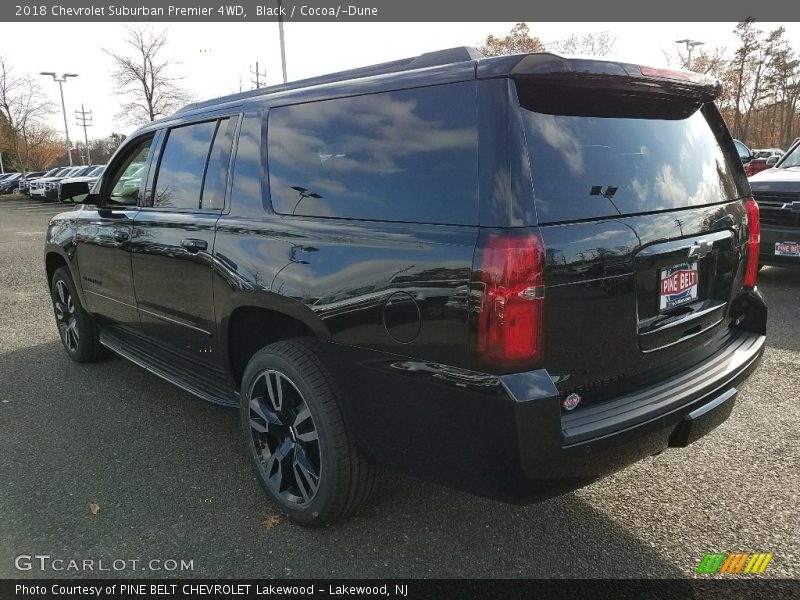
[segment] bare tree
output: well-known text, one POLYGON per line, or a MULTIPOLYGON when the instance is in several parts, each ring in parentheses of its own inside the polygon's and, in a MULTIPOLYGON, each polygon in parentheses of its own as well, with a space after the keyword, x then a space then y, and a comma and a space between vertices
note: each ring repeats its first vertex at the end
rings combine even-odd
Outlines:
POLYGON ((480 50, 485 56, 495 56, 543 51, 546 48, 539 38, 530 36, 529 28, 526 23, 517 23, 508 35, 502 38, 498 38, 493 35, 488 35, 480 50))
POLYGON ((591 33, 581 36, 573 34, 567 37, 552 43, 548 43, 548 50, 551 49, 563 54, 574 54, 598 56, 605 56, 611 52, 616 41, 616 37, 612 37, 608 31, 604 31, 597 33, 591 33))
POLYGON ((3 118, 0 123, 4 130, 2 138, 6 141, 19 169, 24 172, 28 169, 29 149, 36 144, 36 138, 43 128, 43 120, 54 111, 54 105, 49 101, 39 85, 29 74, 17 75, 5 56, 0 56, 0 108, 3 118))
POLYGON ((136 26, 127 28, 128 35, 125 41, 128 53, 114 53, 106 49, 102 50, 114 59, 115 67, 112 76, 116 82, 118 95, 127 97, 128 101, 123 103, 118 117, 132 125, 154 120, 158 117, 170 114, 192 99, 191 95, 177 83, 183 78, 172 73, 176 62, 165 56, 167 41, 166 34, 168 30, 155 31, 149 26, 136 26))

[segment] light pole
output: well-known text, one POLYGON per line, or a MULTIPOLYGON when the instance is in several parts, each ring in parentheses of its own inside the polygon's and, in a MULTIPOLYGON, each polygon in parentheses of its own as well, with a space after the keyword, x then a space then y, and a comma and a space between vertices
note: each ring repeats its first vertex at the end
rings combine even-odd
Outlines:
POLYGON ((691 62, 692 52, 695 47, 699 46, 704 45, 704 42, 695 40, 692 40, 687 38, 687 39, 676 40, 675 43, 678 44, 685 44, 688 53, 687 62, 687 70, 691 70, 691 62))
POLYGON ((71 145, 69 137, 67 120, 63 90, 63 83, 66 82, 68 77, 77 77, 79 74, 69 73, 63 73, 59 79, 55 72, 41 72, 40 75, 51 76, 54 81, 58 82, 59 86, 62 108, 65 130, 66 143, 69 165, 73 167, 73 163, 71 151, 71 145))

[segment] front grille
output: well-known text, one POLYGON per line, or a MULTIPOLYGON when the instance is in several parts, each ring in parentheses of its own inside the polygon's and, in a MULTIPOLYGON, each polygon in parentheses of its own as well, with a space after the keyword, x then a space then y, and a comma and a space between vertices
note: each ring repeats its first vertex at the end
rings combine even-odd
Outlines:
POLYGON ((754 192, 753 195, 758 204, 760 213, 760 221, 762 225, 782 228, 787 229, 800 229, 800 212, 781 208, 785 203, 800 202, 800 191, 796 192, 754 192))

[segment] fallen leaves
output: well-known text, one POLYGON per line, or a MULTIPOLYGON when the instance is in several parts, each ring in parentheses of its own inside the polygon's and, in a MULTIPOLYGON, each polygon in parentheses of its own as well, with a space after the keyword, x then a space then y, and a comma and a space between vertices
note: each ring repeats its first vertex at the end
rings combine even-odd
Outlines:
POLYGON ((100 509, 100 505, 94 502, 89 504, 89 507, 90 511, 93 515, 97 515, 100 509))
POLYGON ((263 528, 268 529, 272 529, 280 523, 280 519, 279 515, 274 514, 270 514, 263 519, 261 524, 263 528))

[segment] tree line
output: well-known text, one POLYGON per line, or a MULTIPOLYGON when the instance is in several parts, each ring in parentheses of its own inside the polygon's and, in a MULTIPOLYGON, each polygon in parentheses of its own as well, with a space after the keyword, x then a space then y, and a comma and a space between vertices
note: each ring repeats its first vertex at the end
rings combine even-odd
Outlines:
MULTIPOLYGON (((800 99, 800 58, 785 37, 785 29, 781 27, 768 31, 761 30, 753 19, 748 19, 737 24, 733 31, 737 41, 737 47, 730 51, 719 47, 709 50, 704 48, 688 62, 690 58, 686 52, 664 53, 669 63, 679 67, 714 76, 723 83, 723 91, 717 103, 734 138, 740 139, 753 148, 788 147, 800 133, 800 115, 797 110, 800 99)), ((480 50, 488 56, 550 50, 567 54, 585 54, 601 56, 611 52, 615 41, 608 32, 592 33, 580 37, 573 35, 565 39, 546 44, 536 36, 531 35, 529 27, 524 23, 518 23, 506 37, 489 35, 480 50)))
MULTIPOLYGON (((167 38, 165 29, 157 30, 148 25, 135 25, 126 28, 127 33, 121 51, 102 50, 112 59, 114 66, 111 76, 115 92, 122 99, 119 112, 114 117, 119 124, 138 125, 172 113, 191 100, 191 95, 179 84, 183 78, 175 72, 176 63, 166 55, 167 38)), ((19 73, 6 56, 0 56, 0 151, 6 171, 35 171, 69 163, 62 133, 47 124, 51 118, 61 107, 52 102, 36 77, 26 73, 19 73)), ((89 141, 87 150, 85 141, 73 145, 73 158, 78 157, 74 164, 87 163, 89 155, 93 164, 105 164, 126 136, 113 132, 109 136, 89 141)))

